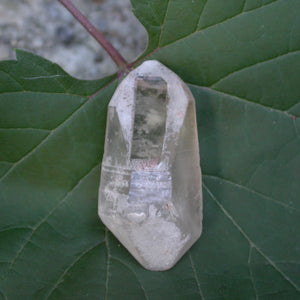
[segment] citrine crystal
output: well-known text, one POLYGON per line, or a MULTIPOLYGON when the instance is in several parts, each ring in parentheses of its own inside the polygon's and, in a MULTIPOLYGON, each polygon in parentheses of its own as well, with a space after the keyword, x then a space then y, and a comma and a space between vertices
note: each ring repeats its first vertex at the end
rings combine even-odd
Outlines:
POLYGON ((101 178, 99 193, 99 215, 102 221, 129 251, 147 270, 167 270, 174 265, 201 235, 202 227, 202 189, 194 98, 185 83, 174 73, 157 61, 147 61, 128 74, 118 87, 109 104, 107 122, 105 148, 102 165, 101 178))

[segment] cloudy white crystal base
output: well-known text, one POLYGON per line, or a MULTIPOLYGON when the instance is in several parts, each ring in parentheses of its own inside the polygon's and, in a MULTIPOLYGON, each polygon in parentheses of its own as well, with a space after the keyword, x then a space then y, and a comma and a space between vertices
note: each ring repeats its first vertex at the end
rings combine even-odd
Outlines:
POLYGON ((186 244, 191 238, 190 234, 185 237, 175 223, 168 221, 161 217, 157 216, 157 209, 153 206, 149 206, 149 215, 143 222, 127 221, 117 224, 115 218, 100 214, 100 216, 103 222, 114 234, 137 260, 147 269, 155 271, 160 271, 170 269, 181 257, 186 250, 186 244))
POLYGON ((101 220, 138 261, 146 268, 150 270, 167 270, 173 266, 201 235, 202 227, 202 200, 201 177, 195 107, 195 103, 193 97, 185 83, 175 74, 157 61, 146 61, 140 67, 129 73, 118 87, 109 104, 106 134, 105 149, 103 158, 99 194, 99 204, 98 209, 101 220))

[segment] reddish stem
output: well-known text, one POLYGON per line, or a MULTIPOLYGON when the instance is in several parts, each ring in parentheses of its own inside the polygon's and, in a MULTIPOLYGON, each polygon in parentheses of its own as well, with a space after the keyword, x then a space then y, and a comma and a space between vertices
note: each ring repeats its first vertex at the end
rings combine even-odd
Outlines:
POLYGON ((126 61, 121 55, 113 46, 104 36, 101 32, 99 32, 93 24, 89 22, 85 16, 68 0, 58 0, 74 17, 75 19, 79 21, 82 25, 95 39, 104 49, 111 57, 120 70, 123 71, 127 70, 127 63, 126 61))

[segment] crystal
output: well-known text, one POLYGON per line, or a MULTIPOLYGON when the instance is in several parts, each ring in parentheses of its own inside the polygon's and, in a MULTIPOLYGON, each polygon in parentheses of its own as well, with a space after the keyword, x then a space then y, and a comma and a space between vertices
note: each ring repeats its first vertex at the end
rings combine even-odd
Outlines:
POLYGON ((202 187, 195 107, 195 101, 187 85, 173 72, 157 61, 152 60, 145 62, 126 76, 116 90, 108 106, 108 110, 105 145, 101 174, 98 212, 102 221, 144 268, 151 270, 166 270, 172 268, 176 263, 201 235, 202 227, 202 187))

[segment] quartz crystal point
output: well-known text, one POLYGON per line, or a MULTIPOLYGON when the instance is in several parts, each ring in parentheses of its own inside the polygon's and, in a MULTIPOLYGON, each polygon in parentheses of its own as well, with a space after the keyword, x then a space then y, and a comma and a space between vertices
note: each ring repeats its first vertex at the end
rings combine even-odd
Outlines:
POLYGON ((105 148, 102 165, 98 212, 101 219, 108 228, 140 263, 145 268, 151 270, 167 270, 174 265, 201 235, 202 227, 202 189, 197 130, 194 98, 185 83, 173 72, 157 61, 146 61, 146 62, 128 74, 118 87, 109 103, 107 121, 105 148))

